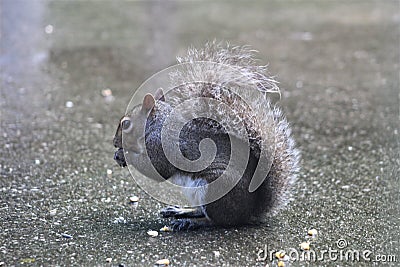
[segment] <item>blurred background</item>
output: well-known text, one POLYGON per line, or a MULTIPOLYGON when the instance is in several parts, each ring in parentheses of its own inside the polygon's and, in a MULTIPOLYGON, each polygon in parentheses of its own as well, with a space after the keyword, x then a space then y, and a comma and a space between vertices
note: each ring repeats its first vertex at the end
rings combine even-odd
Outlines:
MULTIPOLYGON (((172 266, 197 265, 265 266, 269 261, 256 262, 257 252, 267 245, 272 250, 295 248, 304 241, 308 229, 317 228, 320 236, 310 244, 315 251, 336 247, 336 241, 341 238, 347 240, 349 249, 370 250, 376 255, 396 255, 399 261, 399 69, 400 7, 398 1, 97 1, 39 1, 1 0, 0 109, 0 226, 0 266, 14 266, 19 264, 101 266, 152 266, 158 259, 169 258, 172 266), (260 64, 269 64, 270 71, 280 83, 282 98, 279 102, 292 126, 294 136, 302 152, 302 170, 290 207, 263 226, 178 233, 163 233, 155 239, 145 234, 149 229, 157 230, 168 222, 159 218, 158 211, 162 206, 138 188, 126 169, 120 169, 113 159, 112 137, 135 89, 153 74, 175 63, 175 56, 184 54, 189 46, 201 47, 205 42, 215 39, 237 45, 250 45, 259 52, 260 64), (129 204, 129 197, 135 195, 141 200, 135 205, 129 204)), ((347 262, 326 261, 312 264, 328 266, 347 265, 347 262)), ((373 265, 362 260, 358 265, 373 265)))

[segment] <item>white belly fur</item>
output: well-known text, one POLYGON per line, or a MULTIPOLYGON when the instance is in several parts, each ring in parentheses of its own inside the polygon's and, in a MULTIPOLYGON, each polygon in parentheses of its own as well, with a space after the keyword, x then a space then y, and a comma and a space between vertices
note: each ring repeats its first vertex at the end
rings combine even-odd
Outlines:
POLYGON ((189 176, 178 174, 174 174, 169 180, 170 182, 183 187, 182 190, 183 193, 188 200, 192 207, 201 206, 204 201, 206 193, 206 189, 203 186, 207 184, 206 180, 202 179, 193 179, 189 176))

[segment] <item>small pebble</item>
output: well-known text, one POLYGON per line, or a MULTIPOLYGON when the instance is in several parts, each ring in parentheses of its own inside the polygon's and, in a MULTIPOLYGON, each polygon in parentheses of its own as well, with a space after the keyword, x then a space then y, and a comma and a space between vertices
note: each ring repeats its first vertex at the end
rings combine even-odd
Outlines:
POLYGON ((74 105, 75 104, 71 101, 67 101, 65 104, 66 107, 68 108, 72 108, 74 105))
POLYGON ((286 255, 281 259, 279 259, 285 262, 289 262, 290 261, 290 257, 287 255, 286 255))
POLYGON ((163 259, 156 261, 156 263, 154 264, 159 265, 169 265, 170 263, 171 262, 167 259, 163 259))
POLYGON ((122 217, 118 217, 113 220, 113 223, 117 223, 115 224, 120 223, 126 223, 126 222, 125 218, 121 216, 122 217))
POLYGON ((103 97, 104 96, 105 97, 113 95, 112 94, 112 90, 108 88, 107 89, 103 89, 101 93, 103 97))
POLYGON ((150 236, 153 237, 157 237, 159 233, 158 232, 153 230, 150 230, 146 233, 150 236))
POLYGON ((46 26, 45 29, 45 33, 48 34, 52 34, 54 29, 53 25, 50 25, 50 24, 46 26))
POLYGON ((102 200, 101 198, 102 202, 109 203, 111 202, 111 198, 109 197, 105 198, 102 198, 102 200))
POLYGON ((106 102, 112 102, 114 99, 114 95, 113 97, 111 89, 107 89, 109 88, 102 90, 102 92, 101 93, 104 98, 106 102))
POLYGON ((282 250, 277 252, 276 251, 275 256, 276 258, 280 259, 284 258, 286 254, 285 251, 282 250))
POLYGON ((62 233, 61 236, 65 238, 72 239, 73 237, 73 236, 66 233, 62 233))
POLYGON ((106 258, 106 262, 109 263, 113 262, 112 261, 112 258, 106 258))
POLYGON ((132 196, 129 198, 130 202, 138 202, 139 201, 139 197, 135 196, 132 196))
POLYGON ((213 251, 215 257, 219 257, 220 256, 220 252, 218 251, 213 251))
POLYGON ((21 260, 21 264, 28 263, 34 263, 36 260, 33 258, 25 258, 21 260))
POLYGON ((300 244, 300 248, 303 250, 310 250, 310 243, 308 242, 304 242, 300 244))
POLYGON ((40 164, 40 160, 39 159, 35 159, 35 164, 38 165, 40 164))
POLYGON ((316 236, 318 233, 316 229, 311 229, 308 231, 308 235, 311 236, 316 236))
POLYGON ((161 232, 172 232, 173 231, 170 227, 166 226, 165 226, 161 228, 160 231, 161 232))
POLYGON ((111 169, 107 169, 107 175, 110 179, 112 176, 112 170, 111 169))
POLYGON ((53 209, 49 211, 50 216, 55 216, 57 213, 57 209, 53 209))

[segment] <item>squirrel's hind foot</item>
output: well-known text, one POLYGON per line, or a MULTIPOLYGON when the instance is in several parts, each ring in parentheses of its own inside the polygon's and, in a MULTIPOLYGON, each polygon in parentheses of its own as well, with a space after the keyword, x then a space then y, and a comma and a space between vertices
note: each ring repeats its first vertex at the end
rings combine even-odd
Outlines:
POLYGON ((200 228, 211 226, 211 224, 209 220, 205 218, 197 219, 192 219, 184 218, 182 219, 176 219, 172 221, 171 220, 170 226, 173 230, 175 232, 179 231, 183 231, 196 230, 200 228))
POLYGON ((178 206, 169 206, 167 207, 162 209, 160 212, 163 218, 168 218, 172 217, 176 219, 185 218, 201 218, 206 217, 201 208, 181 208, 178 206))
POLYGON ((182 208, 178 206, 169 206, 159 211, 163 218, 171 218, 175 219, 171 221, 170 226, 174 231, 180 231, 195 230, 207 226, 211 225, 210 221, 207 219, 201 207, 191 208, 182 208))

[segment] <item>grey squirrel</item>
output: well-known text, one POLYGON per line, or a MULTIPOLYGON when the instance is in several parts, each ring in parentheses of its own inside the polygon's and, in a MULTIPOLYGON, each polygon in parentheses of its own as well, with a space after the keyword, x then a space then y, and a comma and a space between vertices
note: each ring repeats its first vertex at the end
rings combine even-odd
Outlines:
MULTIPOLYGON (((269 214, 275 214, 288 202, 291 195, 292 186, 298 177, 300 155, 291 136, 291 130, 280 109, 272 106, 266 95, 252 99, 250 105, 261 107, 271 119, 268 119, 253 112, 251 108, 243 104, 237 96, 224 86, 235 80, 234 84, 240 87, 248 87, 263 92, 277 89, 276 81, 268 75, 266 67, 257 65, 254 56, 254 51, 245 46, 232 47, 228 45, 224 46, 215 42, 207 44, 203 49, 190 48, 186 57, 178 58, 178 63, 205 62, 212 62, 227 66, 243 74, 238 77, 223 69, 218 68, 198 69, 194 68, 170 75, 181 84, 170 94, 160 89, 154 94, 145 94, 142 104, 135 107, 120 120, 113 142, 117 149, 114 158, 120 166, 133 165, 148 177, 156 179, 154 168, 160 176, 182 186, 191 187, 210 184, 221 176, 226 169, 232 156, 231 142, 235 139, 241 150, 248 150, 249 154, 237 162, 244 160, 247 164, 236 185, 224 196, 210 203, 203 204, 196 200, 197 196, 189 195, 193 207, 189 208, 174 206, 168 207, 160 211, 162 217, 175 219, 170 223, 174 230, 190 229, 205 225, 235 226, 261 221, 269 214), (199 148, 202 139, 209 138, 214 142, 216 150, 215 158, 209 166, 202 170, 193 172, 183 170, 169 161, 161 143, 161 132, 168 117, 181 100, 190 98, 201 97, 217 100, 210 112, 219 114, 220 121, 203 116, 191 120, 184 125, 179 134, 179 149, 183 156, 189 160, 197 160, 201 155, 199 148), (268 172, 254 192, 250 192, 249 187, 258 164, 268 166, 268 172), (228 130, 236 134, 239 122, 245 126, 246 138, 235 135, 229 135, 228 130), (273 152, 264 159, 261 155, 261 151, 274 146, 273 152), (230 107, 230 115, 217 103, 224 103, 230 107), (198 78, 204 83, 191 83, 198 78), (146 160, 146 153, 150 161, 146 160), (124 132, 124 144, 122 138, 124 132)), ((210 192, 202 191, 200 196, 203 200, 210 192)), ((234 168, 233 173, 238 175, 241 171, 234 168)))

